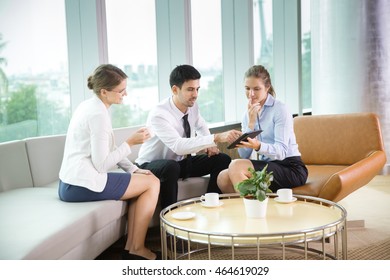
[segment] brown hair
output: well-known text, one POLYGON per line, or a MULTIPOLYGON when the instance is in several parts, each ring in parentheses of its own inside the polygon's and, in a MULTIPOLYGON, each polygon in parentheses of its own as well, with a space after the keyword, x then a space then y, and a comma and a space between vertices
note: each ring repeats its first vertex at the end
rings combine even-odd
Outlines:
POLYGON ((96 68, 93 74, 88 77, 87 84, 88 88, 92 90, 96 95, 100 95, 101 89, 111 90, 121 83, 127 76, 122 70, 115 66, 110 64, 102 64, 96 68))
POLYGON ((268 93, 272 95, 274 97, 276 97, 276 94, 272 85, 271 79, 269 73, 265 67, 261 65, 255 65, 251 67, 245 72, 244 78, 245 77, 246 78, 253 77, 261 79, 264 83, 265 87, 270 87, 268 93))

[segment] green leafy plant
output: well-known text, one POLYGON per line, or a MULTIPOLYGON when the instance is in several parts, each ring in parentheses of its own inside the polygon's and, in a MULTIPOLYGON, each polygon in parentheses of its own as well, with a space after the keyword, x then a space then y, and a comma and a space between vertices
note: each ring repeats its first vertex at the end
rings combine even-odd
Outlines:
POLYGON ((268 165, 267 165, 260 171, 255 171, 252 167, 248 168, 248 170, 251 174, 251 177, 242 181, 238 183, 235 187, 239 192, 241 197, 244 197, 250 199, 256 199, 260 201, 265 201, 267 193, 273 193, 269 188, 273 179, 273 172, 266 172, 268 165))

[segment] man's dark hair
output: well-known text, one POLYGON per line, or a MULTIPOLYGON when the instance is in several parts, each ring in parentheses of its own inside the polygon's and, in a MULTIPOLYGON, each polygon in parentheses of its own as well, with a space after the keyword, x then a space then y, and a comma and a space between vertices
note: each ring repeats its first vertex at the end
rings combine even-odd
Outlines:
POLYGON ((173 69, 170 75, 170 79, 169 80, 171 88, 175 85, 181 88, 184 83, 185 82, 189 80, 199 80, 201 77, 201 75, 197 69, 190 65, 180 65, 173 69))

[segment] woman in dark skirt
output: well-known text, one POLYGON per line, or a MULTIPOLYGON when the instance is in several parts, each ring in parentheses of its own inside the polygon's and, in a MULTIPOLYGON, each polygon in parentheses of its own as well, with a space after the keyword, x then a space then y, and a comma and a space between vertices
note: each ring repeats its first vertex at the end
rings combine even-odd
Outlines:
POLYGON ((94 91, 94 96, 82 102, 74 112, 68 128, 63 159, 60 172, 59 195, 60 199, 67 202, 80 202, 104 200, 118 200, 129 201, 128 218, 128 236, 123 254, 123 259, 155 259, 160 256, 145 247, 145 240, 149 223, 155 210, 159 194, 160 181, 150 171, 141 169, 128 160, 127 156, 131 153, 131 149, 133 145, 141 144, 150 138, 147 128, 142 128, 137 131, 118 147, 115 144, 109 109, 112 104, 121 104, 124 96, 126 96, 127 76, 123 71, 112 65, 106 64, 98 67, 88 79, 88 88, 94 91), (108 172, 118 166, 126 172, 108 172))
POLYGON ((267 171, 272 171, 274 178, 270 188, 274 192, 281 188, 291 188, 305 184, 308 174, 307 168, 301 159, 293 127, 293 118, 286 105, 275 99, 275 94, 268 71, 262 65, 255 65, 248 69, 245 75, 245 92, 248 99, 248 107, 245 113, 241 124, 243 133, 258 130, 263 130, 260 134, 253 138, 248 138, 248 141, 242 141, 238 146, 238 151, 241 159, 237 159, 231 162, 228 169, 221 172, 218 177, 218 185, 223 193, 230 193, 235 192, 234 186, 245 179, 251 176, 248 169, 250 167, 256 170, 261 170, 268 164, 267 171))

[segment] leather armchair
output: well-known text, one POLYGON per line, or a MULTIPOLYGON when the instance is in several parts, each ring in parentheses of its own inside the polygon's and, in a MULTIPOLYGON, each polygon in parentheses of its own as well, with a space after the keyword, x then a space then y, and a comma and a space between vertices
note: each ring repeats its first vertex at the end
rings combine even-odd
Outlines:
POLYGON ((309 171, 309 176, 306 184, 293 189, 294 194, 308 195, 325 199, 337 202, 369 182, 378 174, 380 173, 386 162, 386 156, 383 143, 380 124, 378 117, 372 113, 353 113, 351 114, 321 115, 309 116, 299 116, 294 118, 294 129, 303 161, 306 165, 309 171))

